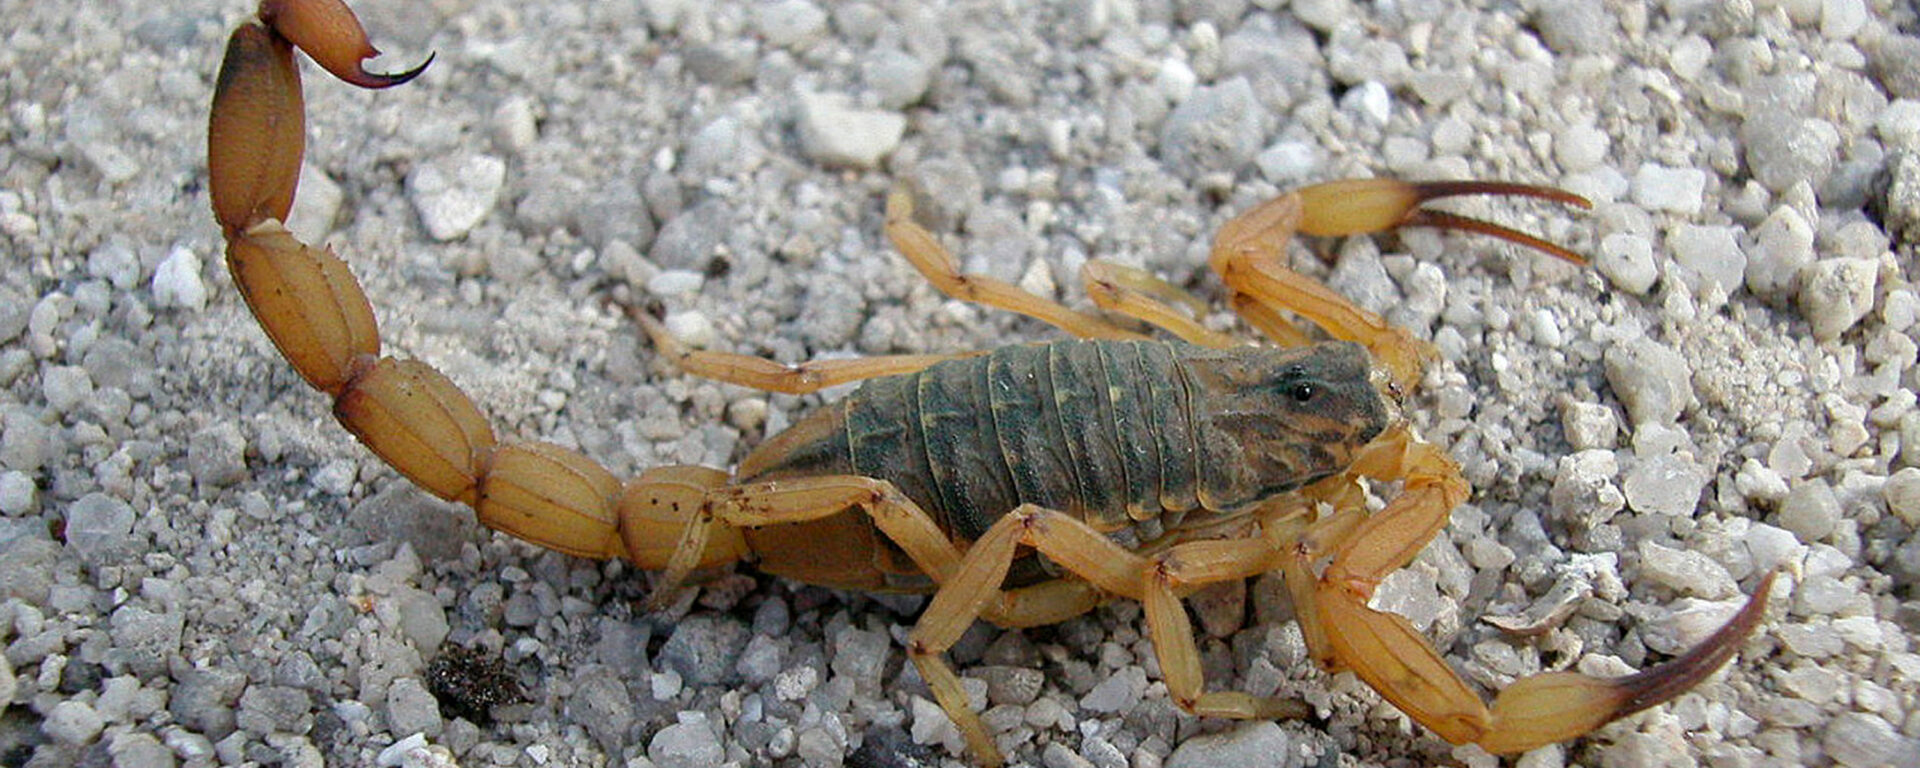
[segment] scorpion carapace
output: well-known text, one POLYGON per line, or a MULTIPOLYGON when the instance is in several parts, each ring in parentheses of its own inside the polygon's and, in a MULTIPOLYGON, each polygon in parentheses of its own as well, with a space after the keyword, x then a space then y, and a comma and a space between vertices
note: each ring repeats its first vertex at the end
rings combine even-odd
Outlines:
POLYGON ((660 352, 694 374, 792 393, 866 379, 859 395, 766 441, 743 461, 738 476, 707 467, 657 467, 624 482, 584 455, 551 443, 501 441, 467 394, 429 365, 382 356, 373 312, 361 285, 333 253, 301 243, 285 229, 305 142, 296 47, 344 81, 368 87, 398 85, 421 71, 375 76, 360 67, 373 50, 355 16, 340 0, 270 0, 230 38, 209 122, 210 193, 235 283, 268 336, 304 379, 333 398, 336 418, 386 462, 432 494, 473 505, 483 524, 557 551, 662 570, 660 595, 699 569, 750 559, 769 572, 850 588, 929 587, 935 595, 908 638, 908 655, 981 764, 1002 763, 1000 750, 943 655, 978 617, 1009 628, 1060 621, 1115 597, 1140 601, 1169 696, 1189 713, 1240 718, 1306 715, 1300 701, 1205 689, 1197 647, 1181 598, 1208 584, 1276 572, 1284 575, 1309 652, 1327 670, 1350 670, 1421 724, 1448 740, 1511 753, 1574 737, 1692 687, 1727 661, 1761 620, 1772 576, 1762 577, 1746 607, 1694 651, 1625 679, 1552 672, 1520 679, 1486 704, 1404 618, 1367 607, 1376 584, 1419 554, 1470 491, 1446 453, 1417 439, 1395 411, 1433 357, 1430 347, 1284 265, 1284 250, 1295 233, 1346 235, 1420 224, 1487 233, 1571 258, 1567 251, 1505 228, 1421 208, 1431 198, 1459 194, 1522 195, 1585 205, 1558 190, 1479 182, 1337 181, 1282 195, 1233 218, 1215 239, 1211 261, 1242 318, 1290 351, 1245 348, 1172 307, 1195 299, 1144 273, 1096 261, 1085 270, 1089 294, 1100 307, 1163 329, 1196 346, 1149 342, 1105 316, 1078 312, 995 279, 961 273, 933 236, 913 221, 910 194, 888 197, 886 234, 913 265, 949 295, 1035 316, 1091 341, 1009 348, 986 354, 883 357, 792 365, 685 347, 644 312, 634 316, 660 352), (1373 512, 1363 478, 1399 482, 1400 490, 1373 512), (1309 346, 1302 319, 1340 341, 1309 346))

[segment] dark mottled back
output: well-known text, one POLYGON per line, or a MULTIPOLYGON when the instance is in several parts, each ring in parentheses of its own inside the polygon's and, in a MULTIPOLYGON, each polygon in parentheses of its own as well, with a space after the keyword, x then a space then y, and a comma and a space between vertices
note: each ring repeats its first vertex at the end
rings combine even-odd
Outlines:
POLYGON ((971 540, 1020 503, 1029 502, 1079 515, 1103 531, 1195 507, 1228 513, 1345 468, 1356 450, 1386 427, 1387 407, 1369 380, 1369 358, 1358 344, 1332 343, 1285 350, 1242 348, 1219 350, 1159 342, 1072 341, 1001 348, 986 356, 943 362, 918 373, 868 381, 833 412, 796 424, 804 439, 774 438, 783 447, 742 467, 742 480, 847 471, 891 481, 957 537, 971 540))

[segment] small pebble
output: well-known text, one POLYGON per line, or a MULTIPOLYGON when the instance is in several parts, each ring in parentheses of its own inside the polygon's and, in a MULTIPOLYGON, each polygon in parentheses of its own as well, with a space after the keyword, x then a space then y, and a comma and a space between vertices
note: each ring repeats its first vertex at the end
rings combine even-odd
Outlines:
POLYGON ((1734 227, 1682 224, 1668 235, 1667 244, 1688 282, 1697 290, 1704 283, 1716 284, 1727 294, 1737 292, 1743 285, 1748 263, 1747 255, 1740 248, 1734 227))
POLYGON ((1653 245, 1650 239, 1639 234, 1615 233, 1602 239, 1594 267, 1618 289, 1634 295, 1645 295, 1659 276, 1653 256, 1653 245))
POLYGON ((889 49, 877 53, 866 62, 864 76, 868 86, 878 95, 878 105, 887 110, 900 110, 919 102, 925 95, 932 80, 932 69, 920 59, 902 51, 889 49))
POLYGON ((802 47, 820 37, 825 32, 827 24, 827 13, 818 6, 806 0, 777 0, 773 2, 755 4, 753 15, 756 27, 769 43, 783 47, 802 47))
POLYGON ((1763 109, 1747 117, 1739 131, 1747 162, 1756 180, 1774 192, 1783 192, 1793 185, 1804 182, 1818 189, 1832 172, 1839 158, 1840 134, 1830 122, 1821 119, 1763 109))
POLYGON ((1803 216, 1793 206, 1783 205, 1776 208, 1761 225, 1755 235, 1755 243, 1746 266, 1746 284, 1751 291, 1763 298, 1776 301, 1791 299, 1798 292, 1800 276, 1804 268, 1815 260, 1814 232, 1803 216))
POLYGON ((104 721, 91 706, 81 700, 69 699, 55 704, 40 723, 41 731, 57 743, 73 746, 84 745, 93 741, 102 732, 104 721))
POLYGON ((42 392, 49 406, 58 412, 65 413, 73 410, 88 400, 94 392, 94 384, 86 369, 78 366, 62 366, 56 365, 42 368, 42 392))
POLYGON ((1725 567, 1701 552, 1667 547, 1649 540, 1640 542, 1641 574, 1677 593, 1713 600, 1729 599, 1739 595, 1739 588, 1725 567))
POLYGON ((649 743, 646 750, 647 756, 657 768, 711 768, 725 761, 727 754, 702 715, 689 718, 660 730, 649 743))
POLYGON ((1610 141, 1606 133, 1591 125, 1576 125, 1558 137, 1554 147, 1555 157, 1563 170, 1570 173, 1584 171, 1597 167, 1605 160, 1610 141))
POLYGON ((1167 166, 1191 179, 1213 172, 1231 172, 1243 166, 1259 152, 1264 123, 1271 119, 1255 96, 1250 83, 1244 77, 1235 77, 1215 85, 1195 88, 1189 98, 1177 105, 1167 118, 1159 137, 1159 155, 1167 166))
POLYGON ((1819 341, 1834 341, 1872 311, 1874 294, 1878 279, 1878 264, 1870 259, 1835 258, 1816 262, 1802 271, 1799 299, 1800 308, 1812 327, 1813 336, 1819 341))
POLYGON ((1617 416, 1612 408, 1602 404, 1574 401, 1569 399, 1562 402, 1562 428, 1570 445, 1577 450, 1612 449, 1617 443, 1620 428, 1617 416))
POLYGON ((1821 737, 1821 745, 1835 762, 1848 768, 1870 768, 1886 766, 1907 766, 1920 765, 1920 743, 1898 732, 1884 719, 1874 715, 1858 712, 1843 712, 1828 723, 1821 737))
POLYGON ((1294 768, 1301 765, 1300 756, 1287 733, 1271 721, 1256 720, 1237 725, 1224 732, 1190 738, 1181 743, 1166 760, 1164 768, 1294 768))
POLYGON ((1555 517, 1570 522, 1577 529, 1586 530, 1608 522, 1625 504, 1625 496, 1613 483, 1620 470, 1613 452, 1609 450, 1584 450, 1560 459, 1549 497, 1555 517))
POLYGON ((1633 424, 1672 424, 1694 400, 1691 382, 1691 368, 1684 357, 1670 348, 1644 337, 1617 344, 1607 349, 1604 357, 1607 380, 1625 406, 1633 424))
POLYGON ((1628 506, 1639 512, 1692 518, 1704 488, 1712 478, 1686 457, 1677 454, 1656 455, 1643 460, 1626 473, 1621 485, 1628 506))
POLYGON ((205 488, 219 488, 245 480, 248 476, 245 457, 247 442, 238 425, 223 422, 198 431, 189 436, 187 444, 187 467, 196 484, 205 488))
POLYGON ((139 732, 126 732, 113 737, 108 749, 113 761, 113 768, 174 768, 176 761, 174 753, 151 734, 139 732))
POLYGON ((71 504, 66 511, 66 540, 69 547, 86 562, 102 563, 127 554, 135 519, 134 509, 122 500, 97 492, 85 495, 71 504))
POLYGON ((695 293, 699 291, 705 279, 701 273, 690 270, 668 269, 659 272, 647 281, 647 290, 657 296, 664 297, 695 293))
POLYGON ((418 164, 406 179, 407 194, 429 235, 435 240, 447 241, 462 237, 483 221, 496 205, 506 181, 506 164, 497 157, 481 154, 459 154, 440 157, 418 164))
POLYGON ((200 275, 201 265, 199 257, 192 251, 184 247, 175 247, 156 268, 151 284, 155 304, 159 307, 168 307, 199 311, 204 309, 209 292, 200 275))
POLYGON ((1703 204, 1707 174, 1699 169, 1689 168, 1671 168, 1652 163, 1645 163, 1639 169, 1632 178, 1631 195, 1634 202, 1649 209, 1691 216, 1699 212, 1703 204))
POLYGON ((1099 683, 1080 700, 1080 706, 1084 709, 1099 713, 1122 714, 1131 710, 1139 703, 1146 690, 1147 682, 1145 670, 1137 666, 1130 666, 1119 670, 1099 683))
POLYGON ((392 768, 399 766, 407 765, 407 755, 417 750, 425 750, 428 746, 428 742, 424 734, 415 733, 398 740, 381 750, 376 759, 376 764, 382 768, 392 768))
MULTIPOLYGON (((1911 527, 1920 528, 1920 468, 1904 467, 1888 477, 1882 488, 1884 499, 1890 511, 1897 517, 1911 527)), ((0 477, 0 486, 4 486, 4 477, 0 477)))
POLYGON ((873 168, 899 145, 907 125, 904 116, 896 112, 858 109, 848 106, 845 98, 837 94, 801 93, 798 130, 803 151, 814 161, 827 165, 873 168))
POLYGON ((849 628, 841 631, 835 639, 831 670, 836 674, 852 680, 857 691, 876 696, 880 693, 886 665, 891 649, 891 639, 884 633, 867 631, 849 628))
POLYGON ((1831 487, 1824 480, 1814 479, 1801 482, 1793 487, 1779 509, 1778 522, 1784 528, 1794 533, 1802 542, 1813 543, 1824 539, 1833 532, 1841 514, 1840 504, 1831 487))
POLYGON ((1870 52, 1869 61, 1877 80, 1891 96, 1904 99, 1920 99, 1920 36, 1906 35, 1888 35, 1870 52))
POLYGON ((341 188, 328 174, 308 163, 302 163, 294 205, 288 214, 286 225, 296 238, 307 243, 321 243, 331 230, 344 200, 344 194, 341 188))

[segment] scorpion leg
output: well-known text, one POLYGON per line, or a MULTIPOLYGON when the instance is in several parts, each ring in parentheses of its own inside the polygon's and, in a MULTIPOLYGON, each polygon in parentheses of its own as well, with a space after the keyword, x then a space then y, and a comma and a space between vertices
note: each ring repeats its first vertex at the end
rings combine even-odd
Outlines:
MULTIPOLYGON (((977 618, 1007 612, 1007 605, 1035 587, 1006 591, 1000 589, 1020 547, 1030 547, 1098 591, 1141 601, 1146 608, 1146 622, 1170 692, 1181 707, 1196 714, 1239 718, 1304 716, 1308 712, 1301 702, 1229 692, 1204 692, 1197 645, 1181 598, 1204 585, 1252 576, 1273 569, 1283 556, 1262 539, 1228 539, 1182 543, 1152 558, 1124 548, 1083 521, 1068 514, 1027 504, 1000 519, 967 550, 957 572, 941 586, 908 639, 908 653, 942 706, 984 764, 999 765, 999 753, 980 718, 972 712, 954 670, 942 656, 977 618)), ((1048 582, 1037 587, 1049 588, 1061 582, 1048 582)))
POLYGON ((761 390, 797 395, 811 393, 832 386, 874 378, 915 372, 942 361, 976 356, 981 353, 876 356, 848 359, 816 360, 790 365, 752 356, 691 348, 672 335, 662 324, 642 309, 634 308, 629 313, 647 334, 657 350, 684 371, 693 375, 761 390))
POLYGON ((1480 194, 1530 196, 1587 208, 1589 202, 1573 194, 1549 188, 1490 182, 1444 182, 1414 183, 1379 179, 1338 181, 1303 188, 1262 203, 1228 222, 1216 237, 1209 263, 1230 289, 1236 311, 1280 342, 1290 344, 1305 337, 1276 311, 1285 309, 1323 328, 1332 336, 1365 344, 1403 392, 1411 389, 1434 354, 1431 346, 1284 264, 1285 248, 1295 233, 1319 236, 1338 236, 1379 232, 1410 226, 1430 226, 1486 234, 1547 252, 1578 264, 1582 258, 1561 246, 1495 224, 1418 207, 1426 202, 1443 197, 1480 194))
POLYGON ((1762 619, 1773 576, 1764 577, 1744 608, 1698 647, 1667 663, 1627 677, 1606 680, 1568 672, 1543 673, 1520 679, 1500 692, 1490 708, 1403 617, 1370 609, 1366 604, 1379 580, 1409 562, 1439 530, 1467 490, 1454 465, 1439 449, 1400 433, 1376 442, 1355 462, 1356 472, 1373 478, 1406 478, 1406 491, 1373 516, 1347 510, 1306 526, 1280 524, 1264 526, 1273 545, 1291 560, 1283 565, 1308 641, 1317 658, 1331 658, 1334 668, 1348 668, 1410 717, 1453 743, 1475 743, 1494 753, 1519 752, 1580 736, 1608 722, 1664 702, 1704 680, 1727 662, 1762 619), (1318 562, 1327 562, 1316 577, 1313 569, 1318 562))
POLYGON ((1311 714, 1311 710, 1299 700, 1276 697, 1257 697, 1241 692, 1206 692, 1200 657, 1192 626, 1181 597, 1209 584, 1241 580, 1275 569, 1283 554, 1261 537, 1188 542, 1177 545, 1148 562, 1141 586, 1145 620, 1170 695, 1179 707, 1195 715, 1247 719, 1301 718, 1311 714))
POLYGON ((897 187, 889 193, 886 203, 886 234, 899 252, 939 290, 950 297, 993 307, 1039 319, 1080 338, 1117 339, 1143 339, 1141 335, 1120 328, 1099 317, 1075 311, 1054 301, 1031 293, 1014 284, 987 276, 963 273, 950 252, 925 228, 913 220, 912 194, 903 187, 897 187))
POLYGON ((1082 278, 1089 297, 1103 309, 1135 318, 1162 329, 1194 345, 1218 348, 1236 346, 1242 343, 1228 335, 1204 327, 1198 320, 1207 314, 1207 305, 1195 296, 1143 270, 1102 260, 1089 260, 1082 266, 1082 278), (1174 303, 1186 307, 1185 313, 1175 308, 1174 303))

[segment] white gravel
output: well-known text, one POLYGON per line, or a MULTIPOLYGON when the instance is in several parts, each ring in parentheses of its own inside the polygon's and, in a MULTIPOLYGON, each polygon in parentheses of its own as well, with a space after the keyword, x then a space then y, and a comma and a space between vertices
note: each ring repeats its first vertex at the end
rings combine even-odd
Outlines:
MULTIPOLYGON (((309 157, 294 229, 333 245, 366 284, 390 349, 432 362, 475 396, 502 431, 574 445, 623 474, 670 461, 723 466, 820 402, 691 380, 655 358, 619 304, 656 299, 689 341, 785 360, 982 347, 1059 336, 1031 321, 944 300, 890 251, 880 233, 884 193, 904 181, 967 266, 1086 301, 1073 275, 1088 257, 1139 265, 1216 298, 1203 256, 1214 229, 1283 186, 1344 176, 1483 177, 1561 185, 1596 197, 1590 216, 1536 204, 1464 202, 1454 208, 1533 230, 1598 258, 1584 270, 1479 238, 1422 233, 1325 247, 1343 266, 1297 262, 1436 341, 1446 355, 1412 409, 1423 433, 1459 458, 1477 494, 1386 596, 1418 617, 1472 682, 1491 687, 1544 666, 1616 673, 1644 667, 1720 622, 1769 567, 1786 568, 1767 624, 1733 669, 1664 707, 1522 759, 1523 765, 1920 765, 1920 429, 1915 241, 1920 227, 1920 17, 1898 0, 1400 2, 1089 0, 1035 3, 359 0, 389 71, 439 54, 422 79, 385 92, 356 92, 308 68, 309 157), (1510 640, 1480 615, 1541 633, 1510 640)), ((654 616, 639 611, 650 581, 626 568, 536 552, 413 489, 354 442, 248 318, 225 270, 205 194, 205 116, 225 34, 251 10, 244 0, 159 4, 112 0, 87 5, 0 1, 0 246, 0 753, 9 765, 781 765, 957 764, 958 736, 939 714, 898 646, 921 602, 804 587, 741 570, 654 616), (442 641, 476 651, 466 687, 491 722, 433 695, 442 641)), ((1496 764, 1411 726, 1362 685, 1312 668, 1276 581, 1255 580, 1248 610, 1209 604, 1202 662, 1215 686, 1305 697, 1323 720, 1244 725, 1177 714, 1132 604, 1119 603, 1053 628, 969 631, 953 657, 1015 760, 1050 766, 1496 764)))

